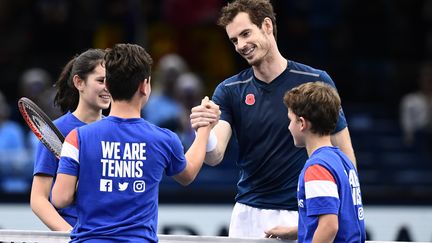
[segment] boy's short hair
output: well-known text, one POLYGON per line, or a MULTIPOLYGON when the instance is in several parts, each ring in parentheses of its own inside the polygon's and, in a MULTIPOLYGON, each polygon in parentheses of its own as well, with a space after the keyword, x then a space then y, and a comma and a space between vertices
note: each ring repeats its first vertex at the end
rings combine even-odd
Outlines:
POLYGON ((269 0, 236 0, 235 2, 229 3, 221 9, 221 14, 217 22, 218 25, 224 28, 230 23, 232 22, 235 17, 238 13, 243 12, 247 13, 252 23, 261 28, 263 22, 266 17, 270 18, 272 22, 273 26, 273 34, 276 40, 277 35, 276 16, 271 3, 269 0))
POLYGON ((284 103, 294 114, 311 122, 311 132, 321 135, 330 135, 335 130, 341 107, 341 100, 335 88, 323 82, 318 81, 316 82, 311 82, 300 85, 286 92, 284 96, 284 103))
POLYGON ((151 57, 142 46, 134 44, 117 44, 112 48, 106 50, 105 60, 106 76, 106 86, 111 95, 114 100, 130 100, 137 90, 140 83, 151 76, 151 69, 153 62, 151 57))

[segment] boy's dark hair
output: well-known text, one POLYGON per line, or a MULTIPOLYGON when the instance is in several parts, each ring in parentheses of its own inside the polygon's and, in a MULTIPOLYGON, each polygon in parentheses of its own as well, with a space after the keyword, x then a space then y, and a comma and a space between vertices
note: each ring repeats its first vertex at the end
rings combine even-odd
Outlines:
POLYGON ((311 122, 311 132, 321 135, 330 135, 335 129, 341 107, 341 101, 336 89, 323 82, 309 82, 298 86, 286 92, 284 96, 284 103, 294 114, 311 122))
POLYGON ((252 23, 261 28, 263 22, 266 17, 270 18, 272 22, 273 26, 273 34, 276 40, 277 38, 276 13, 275 15, 272 4, 269 0, 237 0, 229 4, 222 8, 220 16, 217 23, 220 26, 224 28, 230 23, 231 23, 238 13, 243 12, 247 13, 252 23))
POLYGON ((69 111, 73 111, 77 108, 79 100, 79 93, 74 85, 73 80, 73 75, 78 75, 81 79, 85 81, 89 75, 94 71, 97 66, 103 63, 105 53, 104 50, 98 49, 90 49, 80 54, 75 56, 66 64, 61 73, 58 79, 55 84, 57 91, 56 95, 54 99, 54 104, 59 107, 63 113, 69 111))
POLYGON ((151 75, 151 69, 153 62, 151 57, 142 46, 134 44, 116 44, 113 48, 107 49, 105 57, 106 79, 106 86, 113 100, 130 100, 137 90, 140 83, 146 79, 150 82, 149 78, 151 75))

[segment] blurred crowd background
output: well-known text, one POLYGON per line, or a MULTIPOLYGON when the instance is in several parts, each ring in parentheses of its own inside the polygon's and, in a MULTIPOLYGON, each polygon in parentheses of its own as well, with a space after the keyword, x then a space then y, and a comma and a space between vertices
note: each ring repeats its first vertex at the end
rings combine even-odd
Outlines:
MULTIPOLYGON (((219 0, 0 0, 0 202, 28 202, 32 178, 35 138, 25 125, 17 109, 17 100, 23 96, 31 98, 53 119, 61 115, 51 102, 56 91, 52 86, 64 65, 72 56, 89 48, 108 48, 119 42, 140 44, 148 50, 155 62, 152 81, 154 90, 148 105, 142 112, 143 117, 158 125, 176 131, 186 150, 195 136, 189 124, 189 111, 206 95, 211 96, 216 85, 224 79, 247 67, 247 63, 236 54, 223 29, 215 25, 219 11, 226 1, 219 0)), ((273 0, 277 16, 279 49, 285 57, 327 71, 334 81, 342 98, 356 154, 365 205, 376 204, 432 205, 432 0, 376 0, 372 1, 350 0, 273 0)), ((190 187, 182 188, 167 177, 161 185, 160 203, 233 203, 238 173, 236 166, 236 143, 231 141, 231 148, 222 164, 214 168, 205 166, 197 179, 190 187)))

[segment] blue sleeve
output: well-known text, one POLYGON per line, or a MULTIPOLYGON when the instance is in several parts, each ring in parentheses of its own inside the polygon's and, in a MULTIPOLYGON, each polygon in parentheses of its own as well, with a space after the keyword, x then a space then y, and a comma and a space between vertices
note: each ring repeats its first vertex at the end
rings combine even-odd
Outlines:
POLYGON ((327 214, 334 214, 338 215, 339 210, 340 200, 336 198, 332 197, 314 197, 316 198, 307 199, 306 202, 307 212, 307 216, 315 216, 327 214))
POLYGON ((61 173, 63 174, 67 174, 73 176, 79 177, 79 168, 80 170, 79 161, 79 155, 80 151, 79 147, 80 141, 79 132, 79 128, 75 128, 67 135, 63 144, 62 151, 57 171, 57 174, 61 173), (63 152, 65 151, 69 151, 68 146, 74 146, 68 141, 73 141, 75 137, 76 141, 77 140, 78 147, 73 150, 75 152, 65 153, 63 152))
POLYGON ((177 174, 181 172, 185 169, 187 161, 186 160, 184 153, 184 149, 179 138, 178 137, 175 133, 171 133, 170 142, 171 153, 170 160, 167 167, 166 168, 166 175, 168 176, 172 176, 177 174))
MULTIPOLYGON (((317 216, 327 214, 334 214, 338 215, 340 207, 340 198, 329 195, 329 192, 326 191, 328 187, 325 189, 319 186, 322 182, 326 181, 327 177, 321 175, 325 175, 326 173, 319 172, 314 175, 309 175, 315 178, 309 181, 310 182, 305 182, 305 191, 309 190, 309 199, 306 195, 306 200, 307 216, 317 216), (312 183, 308 189, 307 187, 307 183, 312 183)), ((331 175, 333 179, 338 177, 328 168, 324 165, 320 163, 315 163, 311 161, 316 161, 320 160, 316 158, 312 158, 307 161, 308 165, 305 165, 305 175, 308 169, 312 166, 320 166, 322 171, 325 171, 331 175)), ((335 188, 333 189, 339 191, 339 188, 335 188)), ((337 182, 334 186, 338 187, 337 182)))
POLYGON ((228 90, 224 84, 226 82, 221 82, 217 87, 214 92, 212 99, 212 101, 218 105, 220 109, 221 113, 220 119, 226 121, 232 125, 233 124, 232 120, 232 113, 231 98, 229 94, 228 90))
POLYGON ((40 174, 44 174, 49 175, 54 177, 56 173, 58 165, 58 161, 56 157, 39 141, 37 147, 36 158, 34 164, 34 168, 33 175, 40 174))
POLYGON ((67 157, 61 157, 60 159, 58 168, 57 173, 67 174, 70 175, 78 177, 79 175, 79 165, 76 161, 71 158, 67 157))
MULTIPOLYGON (((334 132, 333 133, 333 134, 337 133, 347 127, 347 123, 346 118, 343 111, 342 106, 339 113, 339 118, 334 132)), ((329 75, 325 72, 322 72, 320 76, 321 81, 327 83, 333 87, 337 90, 337 89, 333 81, 329 75)))

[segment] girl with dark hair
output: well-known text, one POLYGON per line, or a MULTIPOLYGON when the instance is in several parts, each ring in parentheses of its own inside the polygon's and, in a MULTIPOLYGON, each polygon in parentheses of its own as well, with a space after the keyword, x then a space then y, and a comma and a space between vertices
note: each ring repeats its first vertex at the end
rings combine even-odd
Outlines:
MULTIPOLYGON (((54 101, 55 105, 59 106, 64 115, 53 122, 65 137, 72 129, 102 119, 102 110, 109 108, 111 97, 105 86, 105 70, 103 63, 105 51, 98 49, 89 49, 69 61, 63 69, 55 85, 57 89, 57 93, 54 101)), ((75 205, 59 210, 57 210, 50 202, 51 189, 55 179, 58 165, 58 160, 40 143, 37 149, 36 158, 34 166, 33 181, 30 200, 30 204, 33 211, 49 229, 57 231, 70 231, 76 222, 77 215, 75 205)))

